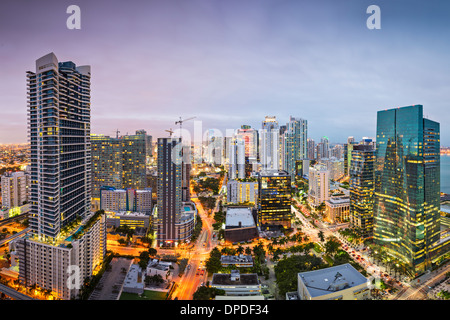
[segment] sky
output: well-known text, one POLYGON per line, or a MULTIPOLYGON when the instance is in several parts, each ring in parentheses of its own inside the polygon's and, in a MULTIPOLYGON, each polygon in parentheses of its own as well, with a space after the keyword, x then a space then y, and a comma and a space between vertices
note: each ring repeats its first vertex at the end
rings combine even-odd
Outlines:
POLYGON ((308 136, 316 140, 323 136, 329 137, 331 143, 345 143, 348 137, 376 137, 376 113, 380 110, 417 104, 424 105, 424 116, 441 123, 441 146, 450 146, 450 132, 446 125, 450 119, 449 105, 450 97, 450 1, 312 0, 224 0, 86 1, 74 0, 47 1, 1 0, 0 8, 0 143, 19 143, 27 141, 26 71, 35 71, 35 60, 51 52, 55 53, 59 61, 72 61, 78 65, 91 65, 91 133, 110 135, 132 133, 143 128, 155 138, 167 136, 166 129, 177 128, 174 122, 181 118, 197 117, 182 126, 190 131, 201 122, 202 131, 214 128, 222 131, 239 128, 244 123, 260 130, 264 116, 276 116, 281 126, 292 116, 305 119, 308 123, 308 136), (66 22, 70 15, 65 11, 69 5, 78 5, 81 10, 81 30, 67 29, 66 22), (365 11, 373 3, 381 9, 381 29, 369 30, 365 22, 371 15, 365 11))

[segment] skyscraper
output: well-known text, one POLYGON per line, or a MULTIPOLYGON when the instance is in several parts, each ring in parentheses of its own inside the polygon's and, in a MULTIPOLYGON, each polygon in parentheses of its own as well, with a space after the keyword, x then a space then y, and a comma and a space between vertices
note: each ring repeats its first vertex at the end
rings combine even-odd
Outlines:
POLYGON ((29 103, 28 101, 31 174, 30 203, 30 226, 32 233, 19 238, 10 244, 19 258, 19 279, 24 285, 29 286, 34 284, 42 288, 52 290, 59 298, 67 299, 76 298, 81 288, 75 284, 83 284, 84 279, 90 277, 101 264, 106 253, 106 218, 102 212, 90 213, 91 177, 90 117, 90 66, 76 66, 72 61, 59 63, 55 55, 51 53, 36 60, 36 72, 27 72, 29 103), (75 282, 73 286, 68 283, 69 274, 75 282), (70 271, 75 269, 79 271, 72 275, 70 271))
POLYGON ((262 123, 262 128, 260 132, 260 159, 262 166, 264 170, 279 170, 279 128, 278 123, 275 116, 266 116, 264 121, 262 123))
POLYGON ((359 230, 363 238, 373 238, 373 215, 374 193, 374 174, 375 150, 371 144, 354 145, 351 158, 352 158, 349 172, 350 176, 350 181, 349 185, 350 191, 350 221, 351 225, 359 230))
POLYGON ((401 108, 379 111, 377 117, 376 157, 375 170, 374 236, 375 242, 385 247, 396 257, 408 264, 413 272, 420 272, 431 266, 430 252, 433 244, 440 240, 440 218, 439 214, 440 202, 440 132, 439 123, 423 118, 423 105, 415 105, 401 108))
POLYGON ((181 241, 189 240, 192 234, 195 222, 195 216, 185 212, 182 200, 183 196, 182 190, 183 166, 182 142, 181 138, 158 138, 158 151, 157 169, 158 173, 157 192, 157 206, 155 216, 156 237, 158 246, 175 246, 181 241))
POLYGON ((241 179, 245 178, 245 141, 238 136, 232 139, 230 145, 229 157, 229 162, 228 169, 229 179, 241 179))
POLYGON ((16 172, 7 172, 1 176, 1 186, 2 202, 2 206, 6 208, 10 208, 22 206, 24 203, 28 201, 28 196, 27 177, 26 173, 22 171, 16 172))
POLYGON ((295 118, 291 116, 286 126, 286 130, 284 133, 284 152, 281 153, 284 158, 284 165, 283 169, 287 171, 291 176, 291 180, 293 181, 296 174, 296 167, 295 165, 297 160, 307 159, 307 121, 302 119, 295 118))
POLYGON ((100 194, 100 187, 107 186, 122 189, 130 188, 137 189, 144 189, 146 186, 146 162, 148 141, 148 137, 144 131, 137 131, 137 135, 126 135, 119 137, 112 137, 101 135, 91 135, 92 153, 92 170, 93 174, 92 185, 92 195, 94 199, 99 198, 100 194))
POLYGON ((315 166, 309 168, 309 176, 308 174, 309 181, 308 188, 309 186, 308 195, 308 200, 310 204, 314 207, 321 205, 325 201, 329 199, 329 171, 325 165, 320 164, 316 164, 315 166))
POLYGON ((291 226, 290 221, 292 216, 291 209, 291 180, 290 175, 285 171, 269 170, 260 172, 258 178, 258 222, 261 229, 264 230, 283 227, 288 228, 291 226))

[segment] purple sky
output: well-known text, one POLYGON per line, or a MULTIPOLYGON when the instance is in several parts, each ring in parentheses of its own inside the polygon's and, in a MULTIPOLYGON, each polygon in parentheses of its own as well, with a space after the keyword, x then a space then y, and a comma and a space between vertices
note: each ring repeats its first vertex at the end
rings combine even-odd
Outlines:
MULTIPOLYGON (((425 115, 441 123, 441 145, 450 145, 450 133, 445 125, 450 121, 450 65, 449 61, 450 7, 447 1, 367 1, 363 0, 323 1, 208 0, 110 1, 45 1, 2 0, 0 6, 0 58, 2 62, 0 76, 0 143, 26 142, 26 70, 34 71, 36 59, 53 51, 60 61, 72 60, 78 65, 92 65, 92 133, 111 135, 118 129, 124 134, 143 128, 155 137, 166 136, 165 129, 175 128, 174 123, 180 116, 184 118, 195 116, 202 121, 203 129, 217 128, 223 131, 247 124, 259 129, 265 115, 276 115, 281 124, 286 124, 290 115, 308 120, 309 136, 317 140, 326 134, 332 142, 345 142, 348 136, 375 136, 377 110, 423 103, 425 115), (66 9, 71 3, 81 7, 81 30, 67 30, 66 25, 66 9), (372 3, 381 7, 381 30, 369 30, 366 26, 366 9, 372 3)), ((193 122, 186 122, 185 128, 193 129, 193 122)))

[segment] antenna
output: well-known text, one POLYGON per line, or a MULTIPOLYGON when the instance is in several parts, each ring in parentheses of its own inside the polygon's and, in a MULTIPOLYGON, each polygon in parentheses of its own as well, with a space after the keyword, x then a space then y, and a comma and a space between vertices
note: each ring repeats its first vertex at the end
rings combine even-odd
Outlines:
POLYGON ((115 132, 116 132, 116 137, 117 139, 120 132, 117 128, 115 132))

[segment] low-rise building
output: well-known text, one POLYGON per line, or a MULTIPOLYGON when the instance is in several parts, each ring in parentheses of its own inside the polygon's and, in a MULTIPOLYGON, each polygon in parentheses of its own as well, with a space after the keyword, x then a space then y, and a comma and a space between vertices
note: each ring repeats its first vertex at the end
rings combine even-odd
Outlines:
POLYGON ((156 259, 152 259, 149 263, 146 270, 146 276, 153 276, 158 274, 163 278, 161 279, 167 280, 171 279, 171 274, 170 269, 171 263, 169 262, 164 262, 156 259))
POLYGON ((349 263, 341 265, 307 272, 298 273, 298 295, 301 300, 363 300, 370 299, 370 290, 368 280, 352 266, 349 263))
POLYGON ((137 227, 148 228, 150 223, 150 216, 144 213, 138 212, 107 212, 107 227, 112 226, 116 228, 120 226, 129 226, 131 229, 135 229, 137 227))
POLYGON ((122 291, 124 292, 142 294, 144 291, 144 284, 143 280, 142 271, 138 264, 132 264, 127 274, 124 282, 122 291))
POLYGON ((332 223, 341 222, 345 222, 349 220, 350 208, 350 197, 346 195, 337 195, 335 196, 331 196, 330 199, 325 201, 325 212, 327 220, 332 223))
POLYGON ((216 273, 214 274, 210 285, 215 288, 220 289, 225 291, 225 296, 261 296, 261 285, 257 274, 242 274, 237 270, 232 270, 231 274, 216 273))
POLYGON ((221 263, 223 267, 231 266, 240 267, 253 267, 253 259, 251 255, 245 255, 241 254, 237 256, 231 255, 222 255, 221 258, 221 263))
POLYGON ((252 208, 248 207, 228 207, 226 212, 225 223, 225 229, 224 234, 225 240, 231 242, 235 242, 248 241, 258 237, 258 232, 255 220, 255 213, 252 208))

